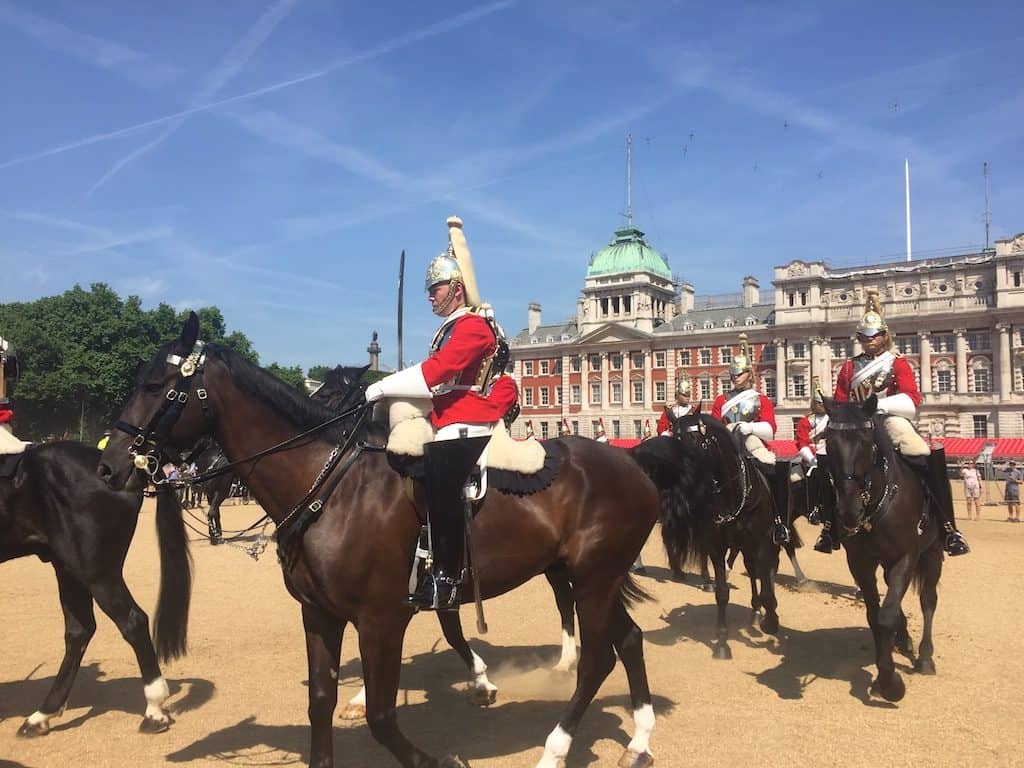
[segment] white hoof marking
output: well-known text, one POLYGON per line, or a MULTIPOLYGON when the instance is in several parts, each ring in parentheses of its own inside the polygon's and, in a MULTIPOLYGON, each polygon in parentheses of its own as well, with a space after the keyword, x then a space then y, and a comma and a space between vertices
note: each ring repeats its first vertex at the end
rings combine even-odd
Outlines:
POLYGON ((635 710, 633 714, 635 727, 635 734, 627 748, 639 754, 650 753, 649 745, 650 737, 655 725, 655 717, 652 705, 646 704, 635 710))
POLYGON ((562 729, 559 724, 549 735, 545 744, 545 752, 535 768, 558 768, 562 765, 571 745, 572 737, 562 729))

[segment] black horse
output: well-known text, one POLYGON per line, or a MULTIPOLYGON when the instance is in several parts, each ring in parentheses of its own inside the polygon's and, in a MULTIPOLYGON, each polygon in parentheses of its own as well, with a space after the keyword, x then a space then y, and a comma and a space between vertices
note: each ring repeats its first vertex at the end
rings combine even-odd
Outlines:
MULTIPOLYGON (((752 618, 760 618, 760 629, 769 634, 776 634, 779 626, 774 580, 778 567, 780 547, 772 541, 775 512, 775 505, 770 486, 736 438, 721 421, 700 413, 699 408, 675 421, 674 429, 677 439, 696 445, 704 459, 704 470, 713 480, 715 492, 708 500, 693 500, 687 506, 688 516, 662 519, 662 536, 672 571, 681 578, 684 563, 698 557, 706 579, 706 560, 710 558, 715 574, 715 592, 717 608, 717 629, 712 655, 717 659, 730 659, 726 610, 729 600, 726 565, 729 550, 742 552, 751 587, 752 618)), ((798 545, 793 534, 793 546, 798 545)))
POLYGON ((147 707, 139 730, 150 733, 166 731, 171 722, 162 705, 170 692, 157 664, 185 653, 191 581, 187 541, 177 496, 172 492, 158 493, 157 522, 161 560, 161 585, 154 621, 155 650, 149 635, 148 617, 135 602, 123 579, 122 568, 135 530, 143 495, 138 491, 113 490, 96 475, 101 451, 75 442, 55 442, 28 448, 11 478, 0 479, 0 562, 33 554, 54 566, 65 623, 65 654, 58 673, 40 708, 26 718, 17 735, 27 737, 48 734, 51 720, 62 713, 87 646, 96 629, 93 601, 109 616, 137 656, 147 707))
MULTIPOLYGON (((421 525, 403 480, 383 453, 363 448, 365 408, 352 414, 355 424, 325 428, 333 414, 226 348, 198 343, 199 319, 191 314, 178 339, 161 347, 143 372, 101 460, 98 472, 114 488, 145 482, 135 468, 158 469, 165 451, 193 444, 204 433, 215 437, 231 460, 253 467, 244 475, 255 496, 277 525, 286 587, 302 607, 309 672, 310 764, 322 768, 333 766, 332 717, 337 697, 337 674, 343 631, 349 622, 358 625, 360 654, 367 687, 367 720, 372 734, 406 768, 462 765, 455 757, 440 762, 411 743, 398 727, 396 707, 403 639, 412 612, 403 602, 421 525), (332 453, 350 469, 329 479, 332 453), (325 502, 316 495, 329 483, 332 488, 325 502)), ((557 564, 568 569, 580 625, 581 648, 574 696, 546 742, 542 765, 554 765, 565 758, 584 712, 619 659, 625 666, 636 731, 619 764, 639 768, 653 762, 648 746, 655 720, 642 651, 642 633, 629 616, 628 604, 644 596, 627 574, 665 503, 644 466, 625 452, 591 440, 568 438, 551 442, 562 463, 550 486, 527 497, 489 491, 471 525, 479 577, 464 589, 464 600, 501 595, 557 564)), ((698 493, 704 479, 690 467, 678 481, 698 493)))
POLYGON ((877 398, 873 395, 862 403, 836 403, 828 398, 824 399, 829 422, 826 432, 826 442, 833 480, 837 490, 837 522, 842 534, 850 571, 863 595, 869 625, 873 633, 878 674, 870 689, 891 702, 902 700, 906 687, 894 665, 893 650, 898 644, 907 655, 914 654, 901 601, 912 582, 918 587, 923 618, 923 633, 914 667, 921 674, 934 674, 932 628, 943 558, 941 527, 938 516, 929 509, 931 502, 916 472, 899 458, 883 425, 882 416, 876 413, 877 398), (881 565, 887 588, 885 598, 881 603, 875 574, 881 565))

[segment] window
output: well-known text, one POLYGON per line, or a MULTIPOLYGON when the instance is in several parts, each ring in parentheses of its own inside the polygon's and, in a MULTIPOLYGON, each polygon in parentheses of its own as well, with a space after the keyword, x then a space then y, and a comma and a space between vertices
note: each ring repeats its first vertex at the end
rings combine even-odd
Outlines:
POLYGON ((632 352, 630 355, 630 364, 632 369, 641 370, 644 368, 644 356, 643 352, 632 352))
POLYGON ((642 422, 639 420, 633 420, 633 426, 634 438, 642 439, 643 433, 642 422))
POLYGON ((600 382, 592 382, 590 385, 590 404, 601 404, 601 386, 600 382))
POLYGON ((915 355, 920 354, 920 338, 916 335, 911 336, 899 336, 896 340, 896 347, 900 353, 906 355, 910 354, 915 355))
POLYGON ((613 353, 609 356, 610 358, 610 370, 622 370, 623 364, 623 359, 621 353, 613 353))
POLYGON ((553 335, 547 335, 544 342, 548 343, 553 343, 554 339, 553 335))
POLYGON ((553 373, 557 375, 561 375, 563 371, 562 360, 563 359, 559 358, 554 361, 553 373))
POLYGON ((694 324, 690 321, 686 321, 683 325, 683 330, 686 331, 693 331, 694 329, 694 324))
POLYGON ((806 358, 806 344, 803 342, 794 342, 792 345, 792 357, 795 359, 802 359, 806 358))
POLYGON ((795 292, 787 292, 787 300, 788 306, 792 307, 795 306, 795 292))
POLYGON ((579 424, 578 420, 573 420, 571 423, 572 435, 579 435, 579 424))
POLYGON ((534 393, 533 388, 525 388, 523 391, 523 399, 524 405, 528 406, 532 406, 534 403, 533 399, 534 393))
POLYGON ((589 357, 589 366, 590 370, 595 371, 601 371, 601 356, 598 354, 591 354, 589 357))
POLYGON ((969 350, 975 352, 991 350, 991 335, 986 331, 978 331, 976 332, 971 332, 967 334, 967 345, 969 350))
POLYGON ((985 415, 972 415, 973 427, 973 436, 975 437, 988 438, 988 417, 985 415))
POLYGON ((955 336, 952 334, 933 334, 931 338, 931 348, 933 352, 942 353, 950 353, 955 352, 955 336))
POLYGON ((799 295, 800 301, 801 306, 807 306, 807 301, 808 295, 807 291, 800 291, 799 295))
POLYGON ((853 356, 853 346, 851 341, 847 340, 833 340, 831 343, 831 351, 833 359, 842 359, 844 360, 853 356))
POLYGON ((570 371, 572 372, 579 373, 582 368, 582 359, 580 355, 573 355, 570 359, 570 371))
POLYGON ((795 398, 802 398, 807 396, 807 392, 806 379, 804 375, 800 374, 792 376, 792 396, 795 398))
POLYGON ((542 406, 546 406, 550 405, 550 391, 548 387, 539 387, 539 404, 542 406))
POLYGON ((556 405, 563 405, 563 389, 560 385, 554 388, 556 396, 556 405))
POLYGON ((540 340, 536 337, 530 337, 530 344, 538 344, 540 340))
POLYGON ((549 425, 547 421, 542 421, 540 424, 541 429, 541 433, 540 438, 543 439, 547 439, 549 436, 549 425))
POLYGON ((720 362, 724 364, 731 363, 733 358, 733 352, 731 347, 723 347, 719 349, 720 362))
POLYGON ((707 330, 708 329, 713 329, 714 327, 714 323, 710 320, 708 320, 703 323, 703 329, 707 330))
POLYGON ((1021 287, 1021 271, 1013 271, 1013 287, 1021 287))
POLYGON ((762 390, 764 395, 770 399, 775 400, 777 395, 776 380, 772 377, 765 377, 762 381, 762 390))
POLYGON ((524 375, 529 376, 533 375, 534 370, 534 366, 533 361, 526 361, 523 363, 524 369, 524 375))
POLYGON ((550 360, 542 360, 539 365, 540 365, 539 372, 540 370, 540 375, 549 375, 550 371, 550 360))
POLYGON ((581 404, 581 384, 571 384, 571 404, 581 404))
POLYGON ((711 380, 706 377, 702 377, 699 381, 700 399, 707 400, 711 398, 711 380))
POLYGON ((776 346, 767 343, 762 349, 762 362, 768 363, 776 361, 776 346))
POLYGON ((656 351, 654 354, 654 367, 659 368, 664 368, 666 365, 666 355, 665 351, 656 351))
MULTIPOLYGON (((679 365, 686 366, 691 365, 691 355, 690 350, 680 350, 678 354, 679 361, 679 365)), ((1024 328, 1021 331, 1022 344, 1024 344, 1024 328)))
POLYGON ((988 368, 978 367, 973 370, 974 390, 977 393, 986 393, 991 392, 991 376, 988 368))
POLYGON ((747 316, 744 321, 744 326, 752 326, 756 325, 757 321, 753 316, 747 316))
POLYGON ((600 422, 597 420, 593 420, 591 423, 592 435, 595 439, 599 435, 600 431, 600 422))
POLYGON ((642 403, 644 398, 644 384, 643 380, 636 380, 631 382, 632 386, 632 403, 642 403))
POLYGON ((622 404, 622 382, 610 382, 610 393, 611 397, 610 402, 614 404, 622 404))
POLYGON ((616 419, 612 421, 612 439, 621 439, 621 426, 620 421, 616 419))
POLYGON ((666 382, 662 381, 658 381, 654 383, 655 389, 655 402, 666 402, 666 382))
POLYGON ((700 359, 700 365, 706 366, 711 364, 711 350, 706 348, 699 351, 700 359))
POLYGON ((803 417, 792 417, 792 427, 794 435, 796 434, 799 424, 803 417))
POLYGON ((936 391, 939 393, 949 393, 953 391, 953 380, 952 371, 948 369, 941 369, 936 371, 936 391))
POLYGON ((726 393, 732 390, 731 380, 728 375, 723 375, 718 379, 719 385, 719 393, 726 393))

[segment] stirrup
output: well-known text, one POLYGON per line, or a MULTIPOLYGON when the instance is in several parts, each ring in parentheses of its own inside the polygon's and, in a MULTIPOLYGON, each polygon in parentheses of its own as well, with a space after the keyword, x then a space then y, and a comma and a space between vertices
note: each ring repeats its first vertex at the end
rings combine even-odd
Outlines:
POLYGON ((788 527, 782 523, 777 523, 772 531, 773 543, 779 546, 783 546, 791 541, 791 535, 788 527))
POLYGON ((817 526, 821 524, 821 519, 820 512, 818 506, 815 506, 808 512, 807 517, 809 524, 817 526))
POLYGON ((970 548, 960 532, 955 530, 947 534, 944 544, 944 551, 950 556, 957 556, 966 554, 970 552, 970 548))
POLYGON ((835 548, 834 543, 830 534, 828 531, 822 531, 813 547, 815 551, 827 554, 831 554, 835 548))

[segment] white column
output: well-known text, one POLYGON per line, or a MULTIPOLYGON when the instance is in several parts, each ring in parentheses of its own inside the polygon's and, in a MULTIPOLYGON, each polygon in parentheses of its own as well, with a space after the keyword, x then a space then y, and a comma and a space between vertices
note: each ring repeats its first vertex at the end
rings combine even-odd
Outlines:
POLYGON ((1001 401, 1008 401, 1012 390, 1013 380, 1013 374, 1011 362, 1010 341, 1009 335, 1010 327, 1008 323, 999 323, 997 327, 999 335, 997 351, 998 355, 999 395, 1001 401))
MULTIPOLYGON (((601 399, 601 409, 602 413, 609 413, 610 403, 609 370, 611 353, 606 352, 601 354, 601 386, 602 390, 601 399)), ((606 430, 610 430, 611 426, 609 423, 605 425, 606 430)))
POLYGON ((930 335, 928 331, 919 331, 920 357, 921 392, 924 394, 932 393, 931 351, 930 342, 930 335))
POLYGON ((643 350, 644 368, 644 391, 643 398, 640 404, 645 414, 653 408, 653 352, 649 349, 643 350))
POLYGON ((964 394, 968 392, 967 369, 967 354, 965 333, 967 332, 965 328, 953 329, 956 337, 955 343, 956 355, 956 374, 957 378, 956 387, 957 394, 964 394))
POLYGON ((776 386, 777 394, 776 403, 781 404, 788 396, 788 390, 786 376, 785 353, 785 339, 773 339, 776 349, 776 386))

